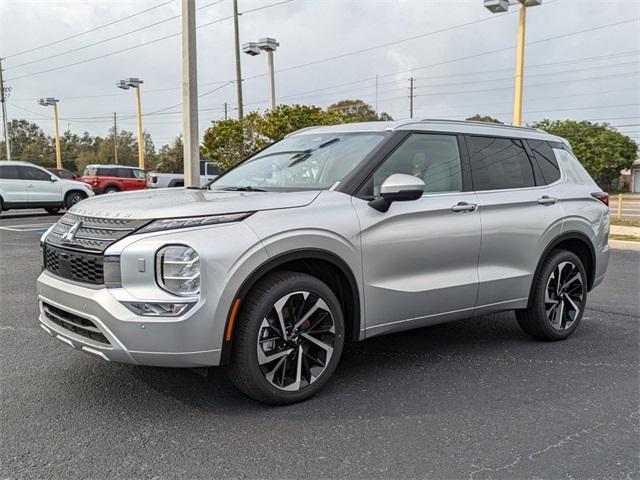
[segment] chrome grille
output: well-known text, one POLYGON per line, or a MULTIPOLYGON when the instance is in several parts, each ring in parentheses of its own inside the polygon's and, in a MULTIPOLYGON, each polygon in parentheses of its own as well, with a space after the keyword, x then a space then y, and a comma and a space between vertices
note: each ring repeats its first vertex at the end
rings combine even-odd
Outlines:
POLYGON ((69 279, 81 282, 99 285, 104 284, 104 274, 103 259, 102 255, 76 252, 52 246, 47 243, 44 246, 44 265, 46 270, 63 278, 69 279))
POLYGON ((56 307, 45 302, 42 303, 43 312, 47 319, 64 329, 103 345, 111 345, 109 341, 92 321, 84 317, 79 316, 56 307))
POLYGON ((102 218, 88 217, 67 213, 59 220, 47 237, 47 242, 51 244, 80 250, 103 253, 110 245, 133 232, 147 223, 149 220, 143 220, 112 218, 102 218), (73 234, 70 239, 63 236, 73 229, 73 234))

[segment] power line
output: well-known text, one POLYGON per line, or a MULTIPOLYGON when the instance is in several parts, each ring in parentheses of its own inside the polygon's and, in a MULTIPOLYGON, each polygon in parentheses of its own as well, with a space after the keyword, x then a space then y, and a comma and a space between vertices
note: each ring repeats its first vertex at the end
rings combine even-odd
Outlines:
MULTIPOLYGON (((175 15, 168 18, 128 31, 99 41, 78 47, 49 56, 43 57, 6 68, 5 70, 13 69, 52 59, 95 46, 136 33, 179 18, 182 16, 180 15, 175 15)), ((224 0, 218 0, 198 8, 195 10, 199 10, 213 6, 223 2, 224 0)))
POLYGON ((98 30, 118 23, 158 8, 173 2, 173 0, 168 0, 168 1, 127 16, 115 20, 105 24, 100 25, 91 29, 54 41, 47 43, 22 51, 7 56, 4 58, 9 58, 19 56, 39 49, 58 44, 71 39, 79 37, 98 30))
MULTIPOLYGON (((63 65, 14 77, 6 80, 8 81, 31 77, 64 69, 115 55, 146 46, 171 38, 176 37, 181 35, 181 31, 176 33, 161 37, 136 45, 131 46, 104 54, 63 65)), ((196 27, 198 29, 218 23, 232 18, 232 16, 228 16, 202 24, 196 27)), ((281 5, 283 3, 289 3, 287 2, 278 2, 273 4, 267 5, 261 8, 261 10, 281 5)), ((291 2, 295 0, 287 0, 291 2)), ((249 13, 249 11, 241 13, 249 13)))

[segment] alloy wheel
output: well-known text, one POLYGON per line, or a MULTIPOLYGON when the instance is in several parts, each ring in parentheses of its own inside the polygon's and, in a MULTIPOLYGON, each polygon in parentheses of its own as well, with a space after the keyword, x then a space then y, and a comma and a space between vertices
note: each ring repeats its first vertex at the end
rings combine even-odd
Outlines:
POLYGON ((257 355, 259 367, 265 379, 276 388, 286 391, 299 391, 315 382, 326 369, 332 356, 335 344, 335 321, 330 309, 324 300, 317 295, 307 291, 297 291, 286 295, 275 302, 273 306, 261 323, 257 343, 257 355))
POLYGON ((583 306, 584 294, 585 287, 583 277, 580 271, 576 265, 569 261, 563 261, 557 265, 551 274, 547 282, 545 290, 545 309, 548 320, 553 328, 561 331, 570 328, 579 316, 583 306))

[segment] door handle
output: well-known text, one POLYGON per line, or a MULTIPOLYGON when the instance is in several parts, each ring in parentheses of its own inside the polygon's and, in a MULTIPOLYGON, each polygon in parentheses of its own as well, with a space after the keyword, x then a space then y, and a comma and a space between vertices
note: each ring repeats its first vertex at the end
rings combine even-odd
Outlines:
POLYGON ((29 184, 28 183, 27 188, 34 188, 34 185, 33 184, 29 184))
POLYGON ((537 203, 541 205, 552 205, 556 203, 557 203, 557 198, 551 197, 544 195, 537 200, 537 203))
POLYGON ((471 212, 475 211, 478 207, 477 204, 470 204, 466 202, 460 202, 455 205, 452 206, 451 209, 454 212, 467 212, 465 211, 471 212))

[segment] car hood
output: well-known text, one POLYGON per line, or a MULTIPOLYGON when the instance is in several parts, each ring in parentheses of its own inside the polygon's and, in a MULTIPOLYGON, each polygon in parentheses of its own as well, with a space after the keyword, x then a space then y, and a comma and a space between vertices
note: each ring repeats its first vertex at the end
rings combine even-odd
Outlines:
POLYGON ((169 188, 154 190, 145 190, 126 193, 105 194, 84 200, 70 209, 71 213, 85 216, 111 218, 150 219, 184 217, 223 214, 300 207, 308 205, 319 195, 320 191, 276 192, 259 192, 215 191, 180 188, 169 188))

